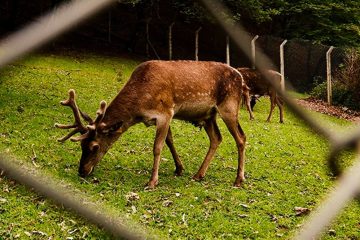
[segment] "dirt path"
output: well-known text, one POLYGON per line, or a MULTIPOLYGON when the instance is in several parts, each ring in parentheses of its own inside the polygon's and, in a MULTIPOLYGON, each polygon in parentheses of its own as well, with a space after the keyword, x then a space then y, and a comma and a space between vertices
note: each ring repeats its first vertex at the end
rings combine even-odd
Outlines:
POLYGON ((330 106, 325 102, 324 101, 312 98, 308 98, 306 99, 296 99, 297 103, 307 109, 325 114, 333 116, 351 121, 360 123, 360 112, 354 111, 349 109, 345 107, 335 106, 330 106))

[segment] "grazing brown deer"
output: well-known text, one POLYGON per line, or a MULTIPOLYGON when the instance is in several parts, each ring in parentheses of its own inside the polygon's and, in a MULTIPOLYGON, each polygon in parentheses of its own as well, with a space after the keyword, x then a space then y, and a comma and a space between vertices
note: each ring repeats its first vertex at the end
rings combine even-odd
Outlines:
POLYGON ((180 61, 149 61, 141 64, 135 69, 128 81, 113 101, 107 107, 106 102, 102 101, 95 120, 80 111, 76 104, 74 90, 69 90, 69 99, 61 102, 61 104, 72 108, 75 118, 75 124, 71 125, 56 124, 56 127, 65 129, 74 128, 72 132, 58 141, 63 142, 69 138, 73 141, 81 141, 82 154, 79 167, 79 175, 83 177, 89 175, 111 146, 128 128, 137 123, 143 122, 147 126, 156 125, 156 135, 153 148, 154 160, 151 178, 148 184, 148 188, 154 188, 158 182, 158 172, 161 152, 165 141, 170 149, 176 165, 175 173, 180 176, 184 168, 174 148, 170 127, 170 123, 173 118, 192 122, 196 125, 203 126, 210 140, 210 146, 206 156, 200 168, 193 177, 196 181, 204 178, 210 162, 222 138, 216 122, 218 112, 235 140, 238 151, 238 165, 237 174, 234 186, 239 187, 244 179, 244 161, 245 135, 238 122, 238 112, 242 88, 242 76, 237 70, 225 64, 214 62, 180 61), (81 123, 80 115, 89 123, 86 127, 81 123), (70 137, 78 132, 82 134, 77 137, 70 137))
POLYGON ((236 68, 242 74, 244 81, 244 85, 249 87, 249 91, 243 86, 243 95, 244 101, 250 114, 250 119, 253 119, 252 111, 256 101, 260 97, 266 95, 270 97, 271 106, 269 115, 267 119, 268 123, 271 119, 273 111, 276 105, 278 106, 280 114, 280 123, 283 123, 283 102, 281 98, 265 78, 266 76, 270 80, 274 83, 280 86, 281 80, 281 73, 271 70, 267 70, 265 76, 258 71, 250 68, 236 68), (252 95, 251 100, 249 95, 252 95))

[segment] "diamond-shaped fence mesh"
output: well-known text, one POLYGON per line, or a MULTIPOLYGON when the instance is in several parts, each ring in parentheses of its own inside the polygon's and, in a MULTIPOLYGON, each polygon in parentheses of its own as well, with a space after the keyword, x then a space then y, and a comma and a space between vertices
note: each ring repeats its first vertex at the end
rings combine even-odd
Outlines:
MULTIPOLYGON (((353 129, 351 133, 337 134, 329 131, 298 107, 292 99, 277 87, 273 86, 283 98, 291 111, 305 122, 312 130, 328 140, 331 147, 328 160, 331 171, 336 175, 341 175, 336 187, 323 203, 318 211, 315 211, 296 237, 298 239, 311 239, 320 236, 321 232, 351 200, 357 197, 360 189, 360 159, 358 158, 355 165, 342 174, 337 162, 339 154, 346 149, 356 149, 360 138, 360 127, 353 129)), ((0 68, 46 43, 95 13, 117 1, 114 0, 79 0, 65 4, 16 33, 0 42, 0 68)), ((0 155, 0 167, 8 176, 33 189, 41 194, 70 209, 92 222, 103 228, 115 236, 128 239, 152 238, 123 224, 121 220, 117 219, 98 210, 86 207, 77 199, 63 192, 58 192, 59 187, 54 184, 50 184, 37 176, 32 176, 27 172, 17 169, 16 165, 10 163, 9 157, 5 155, 0 155)), ((325 68, 325 54, 328 48, 324 46, 309 44, 299 40, 287 42, 285 56, 286 62, 292 62, 285 69, 285 75, 295 88, 304 90, 304 86, 310 86, 302 80, 311 81, 316 75, 326 77, 325 68), (299 65, 302 68, 299 75, 299 65), (298 73, 292 75, 293 71, 298 73)), ((203 0, 201 1, 220 24, 221 28, 231 37, 234 45, 247 54, 248 59, 250 59, 249 45, 251 38, 240 26, 224 18, 228 10, 217 1, 203 0)), ((279 57, 274 57, 272 62, 264 55, 273 56, 278 56, 278 47, 283 40, 269 37, 260 37, 258 41, 256 67, 261 71, 269 66, 279 66, 279 57)), ((342 61, 344 53, 341 49, 335 49, 333 53, 333 64, 338 64, 342 61)), ((164 46, 168 43, 164 41, 164 46)))
MULTIPOLYGON (((295 39, 293 40, 288 40, 285 46, 284 54, 285 64, 285 73, 286 79, 292 86, 295 90, 302 92, 308 92, 317 84, 326 81, 326 52, 330 47, 318 44, 315 44, 309 41, 295 39)), ((274 64, 278 70, 280 65, 279 48, 284 39, 282 39, 270 36, 260 36, 257 42, 258 49, 263 52, 272 59, 273 64, 274 64)), ((344 56, 344 50, 339 48, 335 48, 331 56, 331 61, 333 66, 338 66, 343 62, 344 56)))

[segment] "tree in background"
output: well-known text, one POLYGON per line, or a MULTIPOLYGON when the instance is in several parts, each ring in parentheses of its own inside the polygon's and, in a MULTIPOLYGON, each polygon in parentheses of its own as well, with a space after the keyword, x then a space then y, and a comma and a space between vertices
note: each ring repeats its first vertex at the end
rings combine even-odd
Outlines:
MULTIPOLYGON (((230 9, 232 16, 236 21, 240 21, 250 33, 262 35, 271 35, 287 39, 298 38, 310 40, 324 44, 338 46, 355 46, 360 47, 360 0, 354 0, 248 0, 220 0, 230 9)), ((212 24, 213 20, 202 7, 200 1, 190 0, 127 0, 118 2, 117 7, 126 6, 133 6, 137 12, 139 21, 149 16, 157 15, 161 12, 168 12, 167 17, 161 18, 165 22, 171 23, 174 19, 183 21, 187 23, 195 25, 200 24, 212 24)), ((15 30, 49 10, 60 3, 69 0, 36 0, 32 1, 20 0, 4 0, 0 6, 0 34, 15 30)))
MULTIPOLYGON (((323 44, 339 46, 360 46, 360 1, 356 0, 347 0, 343 1, 333 0, 302 0, 300 1, 286 0, 221 0, 231 11, 235 20, 242 22, 249 31, 258 34, 267 34, 289 39, 294 38, 298 38, 310 40, 323 44)), ((176 12, 186 21, 191 22, 205 22, 211 20, 199 3, 200 2, 189 0, 171 0, 171 3, 176 12)))
POLYGON ((317 1, 303 0, 293 4, 289 0, 280 11, 278 15, 273 18, 274 23, 280 23, 273 33, 284 38, 302 38, 329 45, 342 46, 360 46, 360 1, 347 0, 343 1, 329 0, 317 1))

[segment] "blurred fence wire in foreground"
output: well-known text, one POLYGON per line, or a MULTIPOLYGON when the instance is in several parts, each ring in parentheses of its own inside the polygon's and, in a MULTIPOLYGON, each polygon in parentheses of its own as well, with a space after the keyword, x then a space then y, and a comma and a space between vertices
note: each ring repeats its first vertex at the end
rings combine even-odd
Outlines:
POLYGON ((69 193, 66 189, 58 184, 56 184, 50 179, 46 177, 37 175, 35 176, 28 171, 23 169, 18 165, 13 163, 15 160, 8 157, 0 154, 0 168, 6 175, 8 177, 22 184, 35 191, 39 194, 48 198, 57 204, 73 211, 87 220, 105 230, 117 238, 128 239, 145 239, 145 233, 139 230, 141 228, 132 226, 131 228, 124 225, 124 221, 102 209, 96 209, 97 206, 88 204, 82 199, 75 197, 73 193, 69 193))
MULTIPOLYGON (((346 205, 350 201, 357 197, 360 192, 360 157, 358 156, 355 165, 342 174, 338 162, 338 156, 341 151, 351 149, 356 149, 357 143, 360 139, 360 126, 344 134, 338 135, 333 133, 307 114, 284 92, 278 87, 272 83, 270 79, 267 79, 269 82, 283 98, 291 111, 304 121, 311 129, 329 141, 331 150, 330 151, 328 161, 330 169, 336 176, 340 176, 335 189, 321 205, 318 210, 313 213, 308 221, 304 225, 295 238, 296 239, 312 239, 320 237, 321 233, 329 226, 331 222, 341 211, 346 205)), ((246 53, 250 60, 251 57, 246 45, 251 39, 242 26, 231 21, 228 17, 231 16, 228 10, 219 1, 201 0, 207 9, 215 18, 232 39, 237 46, 246 53)), ((256 67, 259 71, 264 72, 266 66, 270 66, 271 62, 263 53, 259 51, 258 56, 259 61, 256 62, 256 67)))
MULTIPOLYGON (((0 68, 32 51, 53 39, 104 8, 111 5, 116 0, 76 0, 62 5, 58 8, 34 22, 30 24, 23 29, 11 35, 0 42, 0 68)), ((53 183, 48 178, 37 176, 32 176, 30 172, 24 170, 19 166, 15 164, 5 155, 0 155, 0 168, 6 176, 13 179, 62 206, 73 211, 84 218, 110 233, 116 238, 125 239, 140 239, 151 238, 141 231, 139 227, 131 226, 126 226, 122 220, 117 217, 104 213, 103 209, 97 209, 84 203, 69 193, 63 188, 57 184, 53 183)))
MULTIPOLYGON (((360 189, 360 157, 358 156, 355 165, 342 173, 338 163, 338 156, 344 149, 355 149, 360 138, 360 126, 346 134, 336 135, 320 124, 307 114, 283 91, 269 80, 272 85, 283 98, 290 110, 305 122, 309 128, 329 141, 331 148, 329 155, 328 162, 331 170, 336 176, 340 176, 336 187, 321 205, 318 210, 313 213, 297 235, 295 239, 311 239, 320 237, 321 233, 350 201, 358 196, 360 189)), ((0 68, 48 42, 111 4, 116 0, 74 0, 61 6, 23 29, 0 42, 0 68)), ((85 205, 80 201, 67 193, 62 188, 36 176, 32 176, 10 161, 8 156, 0 155, 0 167, 7 176, 33 189, 40 194, 49 198, 58 204, 70 209, 86 219, 104 229, 117 238, 132 239, 139 239, 152 238, 141 231, 131 228, 112 216, 103 214, 101 210, 97 210, 85 205)), ((248 48, 248 43, 252 40, 241 25, 232 21, 228 10, 219 1, 207 0, 200 0, 240 49, 251 59, 251 53, 248 48)), ((264 71, 266 66, 270 66, 271 62, 260 50, 257 54, 256 68, 260 71, 264 71)))

